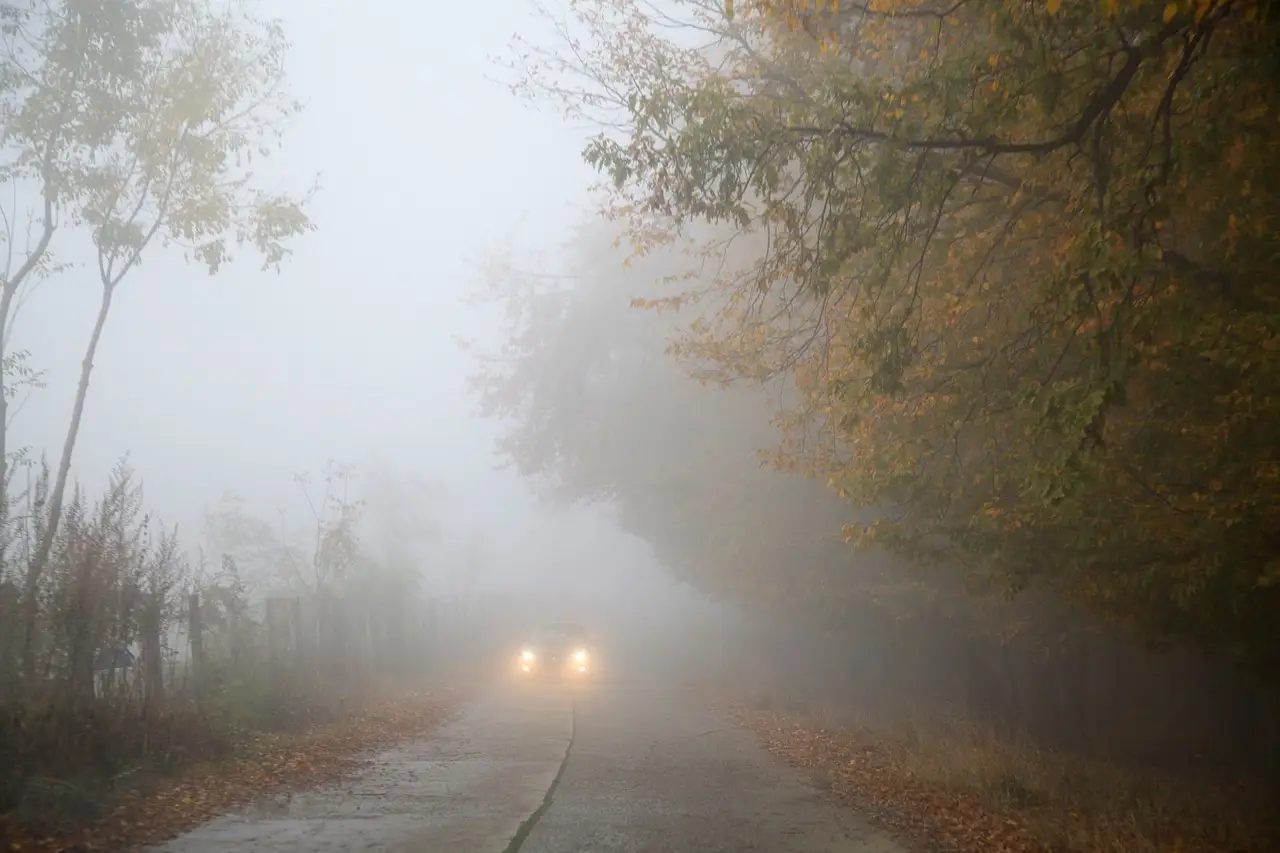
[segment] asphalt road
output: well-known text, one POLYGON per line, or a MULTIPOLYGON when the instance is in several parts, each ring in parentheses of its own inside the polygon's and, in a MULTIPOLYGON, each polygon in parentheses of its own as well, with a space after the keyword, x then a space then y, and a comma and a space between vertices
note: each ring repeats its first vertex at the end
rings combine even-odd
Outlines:
POLYGON ((903 853, 894 843, 874 833, 852 813, 826 800, 801 777, 763 752, 751 737, 673 688, 614 680, 573 689, 505 682, 476 697, 432 737, 372 756, 358 776, 317 789, 255 805, 211 822, 155 850, 159 853, 386 851, 390 853, 641 853, 718 851, 784 853, 903 853))

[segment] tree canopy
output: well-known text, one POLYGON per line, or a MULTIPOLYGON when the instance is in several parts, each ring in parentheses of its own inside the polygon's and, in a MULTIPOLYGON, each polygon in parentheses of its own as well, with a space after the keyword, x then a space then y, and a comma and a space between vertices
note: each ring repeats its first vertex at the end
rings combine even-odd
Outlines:
MULTIPOLYGON (((728 15, 721 0, 684 0, 657 7, 638 0, 582 0, 571 5, 564 52, 524 45, 516 56, 527 90, 601 126, 583 153, 608 182, 608 213, 624 222, 641 254, 709 221, 733 233, 699 250, 734 262, 708 266, 674 302, 704 308, 674 350, 704 379, 784 381, 797 390, 781 406, 776 464, 823 480, 851 505, 842 533, 853 545, 886 547, 919 562, 954 565, 1013 590, 1042 581, 1124 623, 1231 653, 1272 677, 1280 675, 1280 642, 1272 627, 1280 599, 1280 471, 1273 437, 1280 434, 1279 293, 1271 267, 1278 254, 1277 32, 1269 2, 1062 4, 929 0, 827 5, 796 27, 781 3, 754 4, 759 14, 728 15)), ((667 294, 645 304, 673 305, 667 294)))
POLYGON ((569 264, 561 273, 539 263, 536 271, 499 258, 489 268, 490 295, 507 311, 507 344, 501 352, 483 359, 476 381, 486 413, 512 425, 500 448, 518 472, 538 485, 550 500, 561 503, 607 501, 614 505, 620 526, 651 544, 657 557, 679 577, 712 596, 750 606, 790 608, 833 623, 868 610, 918 615, 925 600, 938 592, 938 584, 894 574, 883 555, 855 555, 840 540, 840 525, 849 518, 845 506, 819 484, 763 464, 762 453, 777 441, 770 423, 775 396, 786 388, 705 387, 665 354, 666 344, 683 324, 698 321, 696 310, 641 312, 629 308, 629 294, 655 295, 655 282, 680 275, 688 262, 677 253, 657 253, 626 265, 616 226, 595 222, 581 229, 565 248, 569 264))

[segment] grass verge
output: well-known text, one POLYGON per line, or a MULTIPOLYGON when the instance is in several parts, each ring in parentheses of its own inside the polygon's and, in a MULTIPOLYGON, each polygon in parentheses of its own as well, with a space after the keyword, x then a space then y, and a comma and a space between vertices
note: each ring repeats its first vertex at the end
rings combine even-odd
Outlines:
POLYGON ((868 728, 849 729, 830 725, 822 719, 736 707, 730 712, 739 724, 754 732, 768 751, 807 771, 836 798, 866 814, 874 824, 920 849, 960 853, 1260 853, 1280 849, 1273 795, 1262 783, 1204 778, 1193 779, 1126 769, 1011 742, 977 726, 958 725, 925 734, 905 726, 890 734, 868 728))
POLYGON ((323 721, 288 730, 238 728, 227 753, 217 758, 191 761, 165 767, 142 765, 112 779, 109 784, 46 776, 29 779, 20 805, 0 815, 0 851, 51 851, 130 850, 163 841, 237 807, 286 791, 306 788, 353 772, 368 752, 428 733, 448 717, 466 692, 462 687, 438 688, 383 686, 358 702, 348 698, 323 721))

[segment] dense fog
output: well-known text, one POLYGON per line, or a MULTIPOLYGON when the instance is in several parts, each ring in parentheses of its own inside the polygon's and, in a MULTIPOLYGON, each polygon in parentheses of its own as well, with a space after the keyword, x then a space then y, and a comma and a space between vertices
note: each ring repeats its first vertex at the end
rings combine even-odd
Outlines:
MULTIPOLYGON (((467 387, 470 357, 456 346, 458 337, 496 337, 494 313, 463 302, 475 285, 474 264, 488 252, 495 236, 516 233, 531 243, 554 241, 583 207, 589 172, 576 155, 580 138, 552 117, 528 110, 492 79, 489 56, 501 50, 517 22, 533 19, 524 4, 513 1, 483 16, 410 4, 379 4, 352 17, 336 5, 263 4, 262 13, 278 18, 293 45, 287 64, 289 89, 307 104, 304 112, 287 122, 282 150, 258 169, 266 185, 303 193, 318 179, 320 189, 307 209, 319 230, 289 245, 293 255, 278 274, 261 271, 249 256, 211 277, 185 263, 179 250, 157 251, 122 285, 101 345, 73 464, 76 479, 95 492, 124 453, 146 483, 147 507, 197 545, 205 512, 229 489, 243 497, 248 509, 273 521, 281 509, 301 523, 305 509, 292 475, 320 471, 328 460, 429 481, 436 495, 426 515, 439 535, 419 556, 424 564, 459 561, 474 533, 484 534, 492 557, 486 581, 518 577, 570 559, 592 571, 590 554, 554 555, 554 527, 517 478, 497 470, 492 445, 498 427, 479 418, 467 387)), ((74 266, 31 290, 14 323, 9 349, 29 350, 48 387, 33 393, 13 418, 9 445, 57 453, 72 405, 77 374, 99 299, 90 246, 70 236, 58 243, 60 261, 74 266)), ((590 515, 569 522, 605 554, 619 547, 590 515)), ((35 198, 16 189, 11 209, 28 214, 35 198)))
POLYGON ((3 512, 0 528, 0 722, 0 762, 20 769, 0 792, 0 816, 24 801, 29 780, 85 773, 104 785, 163 741, 227 755, 254 726, 318 724, 337 705, 449 679, 518 679, 517 656, 541 624, 568 620, 587 628, 599 684, 671 685, 784 731, 859 731, 896 743, 995 744, 1044 770, 1074 761, 1255 783, 1280 768, 1276 428, 1274 173, 1262 165, 1274 135, 1274 66, 1253 40, 1254 3, 1136 4, 1114 28, 1055 3, 984 16, 965 5, 901 15, 874 8, 715 0, 443 3, 144 0, 119 5, 45 1, 3 7, 3 236, 3 512), (106 771, 85 770, 70 736, 86 713, 106 771))

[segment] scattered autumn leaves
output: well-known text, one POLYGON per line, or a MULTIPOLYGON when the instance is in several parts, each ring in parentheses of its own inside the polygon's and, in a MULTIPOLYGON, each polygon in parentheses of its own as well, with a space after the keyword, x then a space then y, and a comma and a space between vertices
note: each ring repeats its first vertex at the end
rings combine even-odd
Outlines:
POLYGON ((1107 793, 1074 791, 1057 801, 1038 791, 1022 789, 1016 777, 989 780, 1007 794, 999 798, 984 796, 918 771, 892 745, 873 736, 825 728, 821 724, 773 712, 735 708, 728 713, 740 725, 753 732, 768 751, 789 763, 812 774, 834 797, 866 816, 873 824, 920 849, 942 853, 1120 853, 1251 853, 1274 849, 1274 829, 1267 820, 1265 803, 1258 804, 1242 793, 1220 790, 1221 802, 1211 804, 1194 792, 1165 792, 1165 802, 1150 794, 1136 799, 1118 785, 1110 802, 1097 801, 1097 808, 1090 808, 1089 797, 1105 797, 1107 793), (1187 808, 1177 794, 1188 794, 1197 807, 1187 808), (1126 810, 1131 799, 1148 814, 1126 810), (1230 815, 1214 808, 1239 808, 1230 815))
POLYGON ((235 808, 285 790, 303 789, 352 773, 369 752, 431 731, 448 717, 462 695, 460 690, 401 693, 373 702, 336 723, 297 734, 258 734, 244 746, 243 756, 233 761, 195 765, 179 776, 161 779, 121 795, 102 820, 88 825, 52 827, 19 826, 13 816, 0 816, 0 850, 51 853, 79 853, 83 851, 121 851, 158 843, 235 808))
POLYGON ((821 728, 810 728, 780 714, 738 709, 732 713, 738 723, 753 731, 771 753, 820 777, 838 799, 853 806, 881 828, 934 849, 940 847, 950 853, 1020 853, 1043 849, 1017 820, 996 815, 973 797, 932 790, 901 772, 886 752, 874 746, 821 728))

